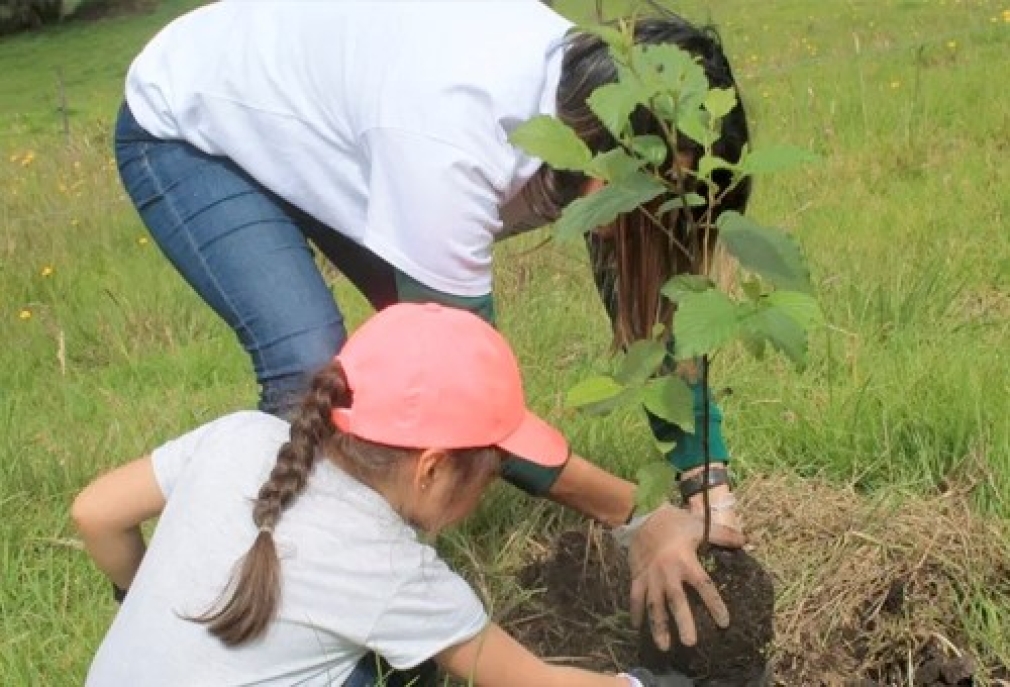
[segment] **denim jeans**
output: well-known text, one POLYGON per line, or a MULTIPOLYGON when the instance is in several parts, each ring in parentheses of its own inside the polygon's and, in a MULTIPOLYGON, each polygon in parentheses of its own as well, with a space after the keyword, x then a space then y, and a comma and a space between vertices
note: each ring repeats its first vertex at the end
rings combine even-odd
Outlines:
POLYGON ((160 140, 145 132, 124 103, 120 111, 115 132, 115 151, 119 172, 125 188, 156 243, 186 281, 233 330, 251 359, 260 389, 260 409, 282 416, 294 408, 313 373, 327 364, 341 348, 347 336, 342 313, 317 266, 310 242, 351 280, 377 310, 396 301, 396 272, 387 262, 291 206, 251 178, 227 158, 208 155, 182 141, 160 140))
POLYGON ((378 657, 373 653, 369 653, 359 661, 349 678, 344 682, 342 687, 435 687, 437 680, 437 670, 435 664, 430 660, 413 669, 406 671, 394 671, 385 660, 378 657))

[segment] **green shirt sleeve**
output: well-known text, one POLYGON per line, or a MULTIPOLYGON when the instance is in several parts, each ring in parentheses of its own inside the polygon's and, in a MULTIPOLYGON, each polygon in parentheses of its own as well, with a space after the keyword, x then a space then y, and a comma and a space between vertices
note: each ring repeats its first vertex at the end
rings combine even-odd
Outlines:
POLYGON ((429 287, 416 280, 397 269, 395 275, 398 301, 412 303, 435 303, 472 312, 491 324, 495 324, 493 297, 491 293, 475 297, 458 296, 442 292, 429 287))

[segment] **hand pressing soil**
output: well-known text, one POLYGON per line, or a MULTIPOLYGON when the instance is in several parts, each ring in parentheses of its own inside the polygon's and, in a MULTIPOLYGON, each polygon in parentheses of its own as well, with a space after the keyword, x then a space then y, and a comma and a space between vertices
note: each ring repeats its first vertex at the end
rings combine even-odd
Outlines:
POLYGON ((657 672, 676 670, 694 678, 698 687, 763 687, 771 684, 768 668, 768 653, 773 636, 774 588, 771 577, 759 562, 744 551, 712 547, 702 560, 728 609, 731 621, 728 628, 722 629, 715 624, 699 597, 690 588, 688 592, 699 640, 694 647, 683 646, 674 631, 670 651, 663 652, 656 647, 647 628, 641 633, 639 645, 639 664, 657 672))

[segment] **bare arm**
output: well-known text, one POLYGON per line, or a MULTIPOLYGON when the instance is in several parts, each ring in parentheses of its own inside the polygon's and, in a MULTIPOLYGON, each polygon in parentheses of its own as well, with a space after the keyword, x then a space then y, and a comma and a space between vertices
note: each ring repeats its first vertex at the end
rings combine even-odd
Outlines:
POLYGON ((490 623, 484 631, 472 639, 445 650, 435 657, 436 662, 446 671, 476 687, 526 687, 533 684, 539 687, 629 687, 632 683, 624 677, 594 673, 574 668, 550 665, 534 655, 494 623, 490 623))
POLYGON ((142 522, 159 514, 165 505, 165 500, 155 478, 150 456, 145 456, 100 477, 85 488, 76 498, 71 510, 71 516, 82 537, 86 549, 97 565, 120 589, 128 589, 140 565, 146 549, 139 526, 142 522))
POLYGON ((587 516, 612 527, 623 525, 628 521, 634 508, 635 485, 600 468, 581 457, 573 454, 568 461, 548 492, 548 497, 559 504, 569 507, 587 516))

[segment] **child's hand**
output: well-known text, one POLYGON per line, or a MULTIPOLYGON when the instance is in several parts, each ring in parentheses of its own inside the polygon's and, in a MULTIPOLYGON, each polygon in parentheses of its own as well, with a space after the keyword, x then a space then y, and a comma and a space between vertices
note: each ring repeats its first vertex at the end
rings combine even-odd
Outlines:
MULTIPOLYGON (((664 651, 670 648, 669 614, 673 615, 682 645, 692 646, 697 642, 697 635, 685 588, 687 584, 694 588, 719 627, 727 627, 730 621, 728 611, 715 586, 697 557, 697 549, 704 537, 704 521, 683 509, 666 504, 652 513, 635 533, 630 545, 629 556, 632 577, 631 604, 632 624, 639 628, 647 611, 655 646, 664 651)), ((740 531, 713 523, 709 536, 710 543, 729 548, 741 548, 747 540, 740 531)))

